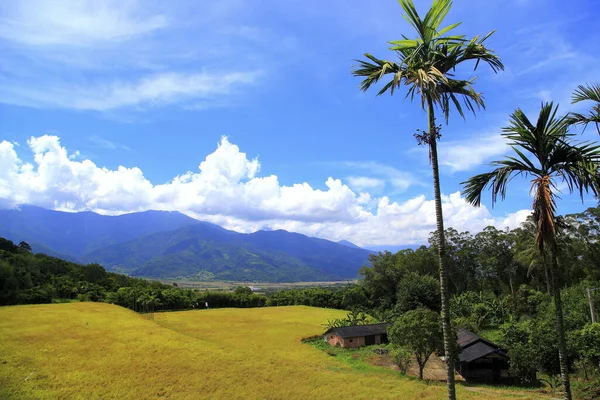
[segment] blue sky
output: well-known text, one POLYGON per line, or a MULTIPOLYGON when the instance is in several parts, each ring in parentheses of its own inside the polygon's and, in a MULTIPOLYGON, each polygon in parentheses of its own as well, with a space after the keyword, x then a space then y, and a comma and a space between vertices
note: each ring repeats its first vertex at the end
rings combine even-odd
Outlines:
MULTIPOLYGON (((177 210, 242 232, 280 228, 335 240, 347 239, 363 245, 424 243, 434 226, 430 167, 426 150, 418 147, 412 133, 426 127, 426 113, 399 93, 393 97, 358 90, 359 80, 350 74, 354 61, 367 51, 381 58, 393 58, 386 41, 413 35, 396 1, 243 1, 239 0, 158 2, 160 1, 4 1, 0 8, 0 207, 28 204, 69 211, 90 210, 110 214, 153 209, 177 210)), ((513 227, 523 220, 531 203, 528 180, 514 180, 506 200, 491 208, 489 194, 480 210, 467 205, 460 195, 460 182, 486 169, 486 164, 510 151, 499 134, 513 109, 520 107, 534 119, 541 101, 555 100, 564 112, 571 110, 570 95, 576 85, 600 80, 600 32, 597 25, 598 3, 594 0, 573 0, 568 7, 558 0, 491 0, 483 2, 456 0, 446 22, 464 21, 455 31, 472 36, 498 29, 487 44, 503 59, 507 70, 496 75, 484 66, 474 72, 469 69, 459 71, 468 77, 478 75, 476 87, 485 96, 486 110, 462 120, 457 114, 443 127, 440 152, 446 224, 460 230, 477 231, 490 224, 513 227)), ((564 194, 558 208, 560 213, 577 212, 597 203, 590 197, 583 205, 578 198, 564 194)), ((598 140, 591 128, 580 139, 598 140)), ((416 1, 422 11, 431 2, 416 1)))

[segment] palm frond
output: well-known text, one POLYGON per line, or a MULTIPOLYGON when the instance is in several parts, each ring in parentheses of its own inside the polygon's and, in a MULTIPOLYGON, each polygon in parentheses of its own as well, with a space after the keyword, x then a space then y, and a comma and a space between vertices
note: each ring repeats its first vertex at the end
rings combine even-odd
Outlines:
POLYGON ((573 125, 582 125, 584 130, 585 130, 590 123, 594 123, 599 134, 600 134, 600 83, 592 83, 585 85, 579 85, 574 92, 572 96, 572 102, 573 104, 584 101, 592 101, 596 103, 591 108, 588 114, 584 114, 572 112, 568 115, 567 120, 568 124, 573 125))
POLYGON ((583 101, 591 100, 600 103, 600 83, 593 83, 585 85, 579 85, 574 92, 572 96, 572 103, 574 104, 583 101))
POLYGON ((514 159, 508 159, 494 162, 493 165, 498 165, 499 167, 490 172, 477 175, 461 183, 464 188, 463 193, 467 202, 475 206, 480 206, 482 193, 487 188, 491 189, 492 201, 493 206, 496 202, 499 195, 501 199, 505 199, 507 185, 514 175, 528 174, 527 166, 514 159))
POLYGON ((362 91, 367 91, 372 85, 376 83, 387 74, 394 74, 393 80, 381 90, 379 91, 378 95, 382 94, 386 91, 391 88, 393 89, 401 85, 402 75, 402 69, 398 64, 390 61, 382 60, 378 59, 370 54, 366 53, 364 56, 371 61, 356 60, 359 65, 352 72, 353 76, 364 77, 364 79, 359 86, 362 91))
POLYGON ((573 141, 565 117, 558 116, 558 108, 551 103, 543 103, 534 125, 519 108, 511 115, 509 125, 503 129, 504 133, 516 155, 507 157, 499 161, 492 162, 492 166, 497 167, 493 171, 477 175, 462 183, 465 189, 466 200, 475 205, 480 205, 482 191, 488 188, 492 191, 492 206, 496 201, 498 196, 505 198, 507 184, 511 178, 518 175, 533 176, 531 191, 534 195, 533 206, 533 221, 536 227, 536 235, 535 244, 542 253, 547 249, 556 250, 557 219, 555 215, 557 192, 556 180, 560 180, 566 184, 569 193, 578 192, 583 201, 584 193, 592 192, 597 197, 600 193, 600 145, 595 143, 573 141))
POLYGON ((477 108, 484 108, 483 96, 472 88, 475 78, 467 80, 456 79, 453 74, 459 64, 468 61, 475 61, 475 69, 482 62, 489 64, 494 72, 504 68, 502 62, 494 52, 484 46, 484 43, 493 33, 471 39, 453 32, 461 23, 443 24, 452 4, 452 0, 434 0, 430 8, 422 18, 412 0, 399 0, 403 13, 403 18, 409 22, 417 34, 412 39, 403 34, 401 40, 390 41, 390 49, 395 52, 398 58, 396 62, 381 60, 369 54, 365 54, 368 60, 360 61, 352 71, 353 75, 363 78, 359 88, 364 91, 383 80, 386 75, 391 77, 376 94, 380 95, 388 91, 391 95, 402 86, 407 87, 406 96, 412 100, 416 97, 420 98, 421 106, 425 108, 426 98, 430 99, 434 107, 440 108, 447 122, 452 108, 456 109, 461 116, 465 118, 465 111, 475 112, 477 108))
POLYGON ((440 100, 437 102, 439 103, 445 118, 446 122, 448 122, 450 110, 451 109, 450 105, 453 104, 460 116, 464 119, 463 105, 469 111, 471 111, 475 115, 476 109, 485 108, 482 95, 476 92, 473 87, 474 79, 470 80, 458 80, 450 79, 438 88, 440 100), (459 102, 459 97, 462 99, 463 103, 459 102))

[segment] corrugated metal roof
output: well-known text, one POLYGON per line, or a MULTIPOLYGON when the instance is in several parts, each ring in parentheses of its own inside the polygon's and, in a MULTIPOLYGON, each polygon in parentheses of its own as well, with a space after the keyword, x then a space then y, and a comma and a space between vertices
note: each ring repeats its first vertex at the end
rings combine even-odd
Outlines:
POLYGON ((326 331, 324 335, 332 332, 344 339, 346 338, 350 338, 367 336, 379 334, 387 334, 387 329, 390 324, 388 323, 382 323, 378 324, 362 325, 343 327, 331 328, 326 331))

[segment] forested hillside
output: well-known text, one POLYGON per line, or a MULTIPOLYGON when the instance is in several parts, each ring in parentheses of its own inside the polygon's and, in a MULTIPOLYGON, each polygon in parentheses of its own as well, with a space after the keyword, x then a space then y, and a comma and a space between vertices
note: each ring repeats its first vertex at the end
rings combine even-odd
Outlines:
POLYGON ((238 233, 204 221, 199 221, 176 212, 151 211, 113 216, 100 215, 92 212, 68 213, 42 209, 37 207, 25 206, 18 210, 0 210, 0 235, 16 242, 26 241, 34 251, 75 262, 102 264, 107 270, 154 279, 180 278, 193 279, 283 282, 326 281, 356 279, 361 266, 367 263, 370 251, 358 247, 280 230, 272 231, 259 231, 248 234, 238 233))

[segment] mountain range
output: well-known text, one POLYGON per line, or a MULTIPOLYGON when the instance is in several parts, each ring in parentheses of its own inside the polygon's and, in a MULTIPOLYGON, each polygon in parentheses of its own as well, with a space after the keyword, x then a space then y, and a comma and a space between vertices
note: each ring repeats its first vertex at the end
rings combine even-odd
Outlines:
POLYGON ((356 278, 360 267, 367 264, 371 251, 359 247, 347 241, 335 242, 280 230, 262 231, 246 234, 228 230, 213 224, 197 220, 177 212, 149 211, 112 216, 101 215, 91 212, 68 213, 24 205, 18 209, 0 211, 0 236, 17 242, 26 241, 35 251, 77 262, 101 264, 108 270, 146 278, 165 279, 231 280, 277 282, 346 280, 356 278))

